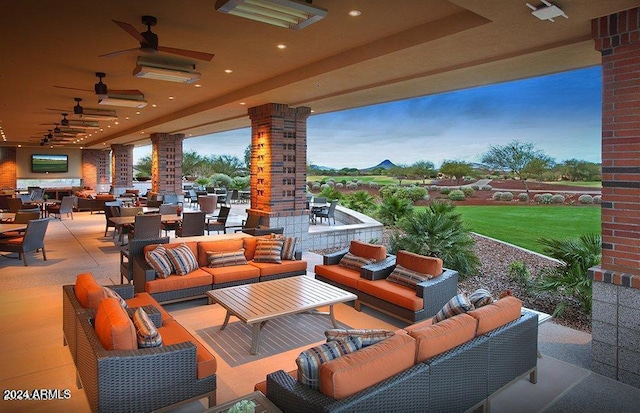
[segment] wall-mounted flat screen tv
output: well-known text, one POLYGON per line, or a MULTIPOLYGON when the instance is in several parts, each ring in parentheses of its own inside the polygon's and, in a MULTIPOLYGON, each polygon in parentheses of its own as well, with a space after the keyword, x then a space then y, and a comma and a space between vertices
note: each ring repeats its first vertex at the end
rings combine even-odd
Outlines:
POLYGON ((31 154, 31 169, 33 173, 53 173, 68 172, 68 155, 50 154, 31 154))

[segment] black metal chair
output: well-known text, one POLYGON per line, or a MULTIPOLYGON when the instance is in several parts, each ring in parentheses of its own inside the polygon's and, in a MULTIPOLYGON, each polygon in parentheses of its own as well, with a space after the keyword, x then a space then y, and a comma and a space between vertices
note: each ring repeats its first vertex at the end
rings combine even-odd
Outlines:
POLYGON ((314 214, 316 218, 320 218, 320 223, 322 223, 322 220, 326 218, 330 226, 331 224, 329 219, 333 219, 334 226, 335 224, 335 209, 338 202, 338 200, 332 200, 330 205, 328 208, 324 208, 319 211, 315 212, 314 214))
POLYGON ((176 237, 203 236, 205 228, 205 216, 206 214, 202 211, 195 212, 184 212, 182 215, 182 220, 178 225, 175 231, 176 237))
POLYGON ((46 255, 44 243, 44 239, 49 221, 48 217, 43 219, 30 220, 23 236, 11 238, 0 239, 0 251, 18 253, 18 258, 22 258, 24 266, 28 266, 26 253, 34 251, 41 250, 45 262, 46 260, 46 255))
POLYGON ((207 234, 211 231, 221 232, 226 233, 226 222, 228 218, 229 214, 231 208, 226 206, 222 206, 218 215, 214 216, 208 219, 206 224, 207 234), (211 221, 212 218, 216 221, 211 221))

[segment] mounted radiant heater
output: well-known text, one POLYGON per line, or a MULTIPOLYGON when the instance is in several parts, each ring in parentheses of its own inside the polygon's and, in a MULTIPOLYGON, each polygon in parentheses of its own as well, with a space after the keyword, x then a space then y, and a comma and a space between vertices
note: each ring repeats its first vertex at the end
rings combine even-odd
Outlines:
POLYGON ((546 7, 536 7, 526 2, 526 6, 533 10, 532 13, 533 15, 541 20, 548 20, 554 23, 554 18, 561 16, 565 18, 569 17, 557 6, 553 4, 546 0, 541 0, 546 7))
POLYGON ((322 19, 327 16, 328 10, 310 5, 313 1, 309 0, 303 3, 293 0, 218 0, 215 7, 217 11, 289 29, 298 30, 308 26, 322 19))
POLYGON ((139 99, 135 99, 119 97, 108 95, 107 97, 97 100, 100 105, 114 106, 121 107, 139 108, 143 108, 147 105, 147 101, 143 99, 145 98, 139 99))
POLYGON ((187 63, 175 63, 165 60, 155 60, 138 57, 137 65, 133 72, 134 76, 141 78, 175 82, 182 83, 192 83, 198 81, 202 75, 195 70, 195 65, 187 63))

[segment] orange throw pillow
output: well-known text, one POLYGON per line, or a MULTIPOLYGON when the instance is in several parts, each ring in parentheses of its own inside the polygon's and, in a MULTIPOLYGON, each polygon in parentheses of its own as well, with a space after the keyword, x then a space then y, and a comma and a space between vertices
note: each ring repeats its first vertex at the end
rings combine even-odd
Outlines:
POLYGON ((75 286, 74 288, 75 294, 81 306, 85 308, 97 309, 102 299, 106 297, 105 291, 102 286, 96 283, 91 273, 82 273, 77 276, 75 286))

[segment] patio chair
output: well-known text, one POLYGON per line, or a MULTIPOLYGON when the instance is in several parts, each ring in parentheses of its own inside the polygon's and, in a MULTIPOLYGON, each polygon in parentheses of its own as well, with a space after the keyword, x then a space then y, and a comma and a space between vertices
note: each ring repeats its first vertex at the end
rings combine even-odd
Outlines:
POLYGON ((28 266, 26 253, 34 251, 41 250, 45 262, 46 260, 46 254, 44 244, 44 238, 49 221, 48 217, 42 219, 30 220, 23 236, 4 239, 0 239, 0 251, 18 253, 18 258, 22 258, 24 266, 28 266))
POLYGON ((19 210, 23 208, 23 202, 21 198, 19 197, 15 197, 17 198, 11 198, 7 199, 7 204, 9 212, 17 213, 19 210))
POLYGON ((175 231, 176 237, 203 236, 205 228, 205 213, 202 211, 198 211, 196 212, 186 212, 182 214, 182 221, 178 225, 175 231))
POLYGON ((198 202, 201 211, 205 212, 205 214, 213 214, 216 208, 217 202, 217 195, 208 195, 206 196, 198 196, 198 202))
POLYGON ((240 199, 239 195, 239 191, 237 189, 233 189, 230 196, 230 203, 239 203, 240 199))
POLYGON ((226 233, 226 223, 231 208, 226 206, 222 206, 218 215, 210 218, 215 218, 215 221, 208 220, 206 225, 207 233, 208 235, 212 231, 221 232, 226 233))
POLYGON ((116 227, 117 226, 108 219, 115 216, 119 216, 119 203, 115 201, 106 201, 104 208, 106 223, 104 235, 106 237, 109 228, 114 228, 113 238, 115 237, 116 227), (116 212, 114 215, 114 207, 116 212))
POLYGON ((136 215, 135 218, 134 223, 130 228, 128 234, 128 240, 130 241, 134 239, 155 239, 161 237, 161 214, 147 214, 145 215, 136 215))
MULTIPOLYGON (((176 204, 162 204, 159 208, 160 215, 176 215, 179 206, 176 204)), ((177 221, 164 221, 161 226, 164 231, 166 236, 168 231, 175 231, 177 226, 177 221)))
POLYGON ((189 201, 192 206, 197 205, 198 205, 198 196, 195 189, 189 189, 188 191, 189 197, 189 201))
POLYGON ((44 189, 42 188, 33 188, 30 192, 30 200, 33 202, 43 202, 44 200, 44 189))
POLYGON ((332 200, 330 205, 328 208, 324 208, 314 213, 315 217, 320 219, 320 223, 326 218, 329 225, 331 225, 330 220, 333 219, 334 226, 335 224, 335 209, 338 202, 338 200, 332 200))
POLYGON ((235 229, 234 232, 243 232, 249 229, 255 229, 259 228, 262 221, 262 216, 254 214, 249 212, 246 220, 242 220, 241 226, 227 226, 226 229, 235 229))
POLYGON ((70 215, 73 221, 73 209, 76 197, 72 196, 65 196, 60 203, 52 204, 47 205, 45 211, 46 209, 47 216, 51 214, 58 215, 58 217, 61 221, 62 214, 70 215))
POLYGON ((4 212, 9 211, 9 207, 8 200, 12 198, 11 197, 7 195, 0 195, 0 211, 4 212))
POLYGON ((178 195, 174 193, 172 194, 167 194, 163 195, 162 202, 164 204, 173 204, 177 205, 179 201, 178 195))

